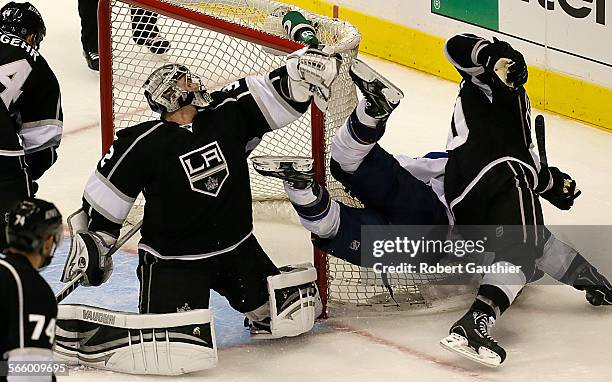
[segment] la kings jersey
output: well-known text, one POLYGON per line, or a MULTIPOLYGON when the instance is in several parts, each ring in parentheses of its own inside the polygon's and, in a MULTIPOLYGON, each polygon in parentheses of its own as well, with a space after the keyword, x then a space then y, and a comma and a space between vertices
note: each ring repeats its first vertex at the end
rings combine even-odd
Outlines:
MULTIPOLYGON (((55 336, 55 324, 57 313, 57 304, 51 288, 30 263, 26 257, 16 254, 0 253, 0 290, 2 294, 2 304, 0 304, 0 360, 23 361, 27 360, 46 361, 53 361, 51 349, 53 345, 55 336)), ((0 376, 0 381, 5 380, 4 377, 0 376)))
POLYGON ((531 136, 531 109, 528 95, 523 87, 515 91, 510 91, 495 84, 494 80, 476 60, 479 50, 491 42, 473 35, 466 34, 453 37, 445 45, 445 55, 463 77, 459 94, 455 106, 447 147, 449 155, 445 178, 445 189, 446 197, 452 209, 469 191, 483 175, 500 163, 507 161, 519 162, 532 174, 531 186, 535 188, 540 164, 534 151, 531 136))
POLYGON ((280 89, 287 77, 285 68, 280 68, 267 75, 242 79, 217 92, 212 93, 213 103, 199 111, 192 124, 187 127, 161 120, 146 122, 117 132, 117 139, 105 157, 100 161, 94 174, 90 177, 84 192, 84 209, 90 216, 89 230, 116 232, 126 217, 137 195, 142 191, 146 200, 140 248, 158 257, 188 259, 204 258, 232 250, 252 234, 252 205, 247 157, 265 133, 284 126, 299 118, 309 104, 292 102, 281 95, 280 89))
POLYGON ((62 133, 62 113, 59 84, 52 70, 39 52, 19 37, 0 31, 0 177, 21 172, 27 167, 30 176, 37 180, 56 160, 55 148, 59 145, 62 133))

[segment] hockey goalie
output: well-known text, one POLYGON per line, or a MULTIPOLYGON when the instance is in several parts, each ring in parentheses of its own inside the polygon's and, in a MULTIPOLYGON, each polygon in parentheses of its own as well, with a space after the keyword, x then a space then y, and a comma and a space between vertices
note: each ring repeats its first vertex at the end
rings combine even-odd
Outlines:
POLYGON ((253 234, 251 195, 247 157, 266 133, 289 125, 305 112, 313 99, 321 109, 325 109, 331 86, 338 73, 339 59, 315 49, 305 48, 288 56, 286 65, 263 75, 242 78, 219 91, 207 92, 198 76, 181 64, 164 65, 153 72, 144 85, 144 94, 152 110, 160 114, 160 119, 139 124, 119 131, 115 142, 99 163, 85 186, 82 208, 69 218, 72 243, 61 280, 67 282, 83 276, 83 286, 98 286, 108 280, 113 268, 112 258, 108 255, 137 196, 142 192, 146 200, 139 247, 138 279, 140 283, 139 314, 129 314, 85 306, 63 305, 59 309, 55 352, 62 359, 89 366, 127 373, 176 375, 214 367, 217 363, 214 327, 209 309, 209 291, 215 290, 227 299, 232 307, 246 316, 253 336, 267 338, 295 336, 311 330, 320 305, 316 283, 316 273, 311 263, 276 268, 253 234))

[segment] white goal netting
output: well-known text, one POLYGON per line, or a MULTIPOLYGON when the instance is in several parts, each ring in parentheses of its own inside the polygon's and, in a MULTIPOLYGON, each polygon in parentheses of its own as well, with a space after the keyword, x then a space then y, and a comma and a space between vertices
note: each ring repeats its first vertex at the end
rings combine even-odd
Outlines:
MULTIPOLYGON (((182 63, 200 76, 208 90, 217 89, 247 75, 264 73, 284 64, 284 55, 273 51, 272 47, 287 51, 286 47, 292 44, 286 37, 282 25, 282 17, 288 9, 300 9, 286 4, 267 0, 101 0, 100 7, 108 10, 108 21, 100 17, 100 24, 109 26, 107 43, 110 57, 101 57, 101 65, 108 63, 112 81, 102 79, 110 84, 106 97, 112 110, 112 120, 102 123, 106 134, 111 136, 116 130, 158 117, 151 112, 142 93, 142 84, 154 69, 166 63, 182 63), (151 37, 164 38, 169 44, 169 49, 161 54, 154 54, 144 41, 151 37), (288 43, 277 47, 279 38, 288 43), (202 25, 212 19, 214 25, 202 25)), ((341 54, 343 61, 339 78, 334 84, 328 110, 320 121, 309 112, 292 125, 268 134, 256 149, 252 155, 281 155, 312 156, 323 161, 326 183, 332 197, 352 206, 359 206, 358 202, 348 196, 329 173, 329 144, 336 130, 341 127, 356 103, 356 90, 348 74, 348 69, 357 52, 360 36, 358 30, 346 22, 321 16, 302 10, 306 17, 314 23, 320 41, 329 49, 341 54)), ((327 255, 327 286, 329 301, 357 305, 395 305, 389 295, 389 288, 395 292, 395 299, 402 303, 428 305, 428 300, 421 288, 431 280, 415 275, 381 277, 370 270, 352 265, 327 255)), ((251 170, 252 193, 256 203, 287 200, 281 182, 260 176, 251 170)), ((106 14, 101 8, 100 16, 106 14)), ((103 115, 111 111, 103 110, 103 115)))

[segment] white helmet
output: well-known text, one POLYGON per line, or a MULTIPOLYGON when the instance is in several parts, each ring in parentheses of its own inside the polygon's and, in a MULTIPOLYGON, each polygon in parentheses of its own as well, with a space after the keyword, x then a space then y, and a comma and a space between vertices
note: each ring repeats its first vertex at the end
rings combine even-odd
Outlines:
POLYGON ((168 112, 173 112, 186 105, 205 106, 212 101, 210 95, 203 85, 199 76, 192 74, 186 66, 178 64, 167 64, 153 71, 143 85, 145 96, 152 110, 160 114, 168 112), (184 84, 179 85, 179 81, 184 78, 185 80, 184 84), (194 87, 191 89, 186 89, 186 84, 194 87))

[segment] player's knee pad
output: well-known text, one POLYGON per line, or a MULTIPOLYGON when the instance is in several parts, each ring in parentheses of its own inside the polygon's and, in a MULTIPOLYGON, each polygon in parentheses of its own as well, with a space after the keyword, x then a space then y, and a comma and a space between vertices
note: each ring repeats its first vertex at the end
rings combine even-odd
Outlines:
POLYGON ((54 352, 57 358, 70 363, 119 372, 134 374, 177 375, 211 368, 217 365, 217 354, 212 313, 207 308, 177 313, 161 314, 141 314, 118 312, 81 305, 59 305, 54 352))
POLYGON ((296 336, 311 330, 314 325, 315 318, 321 314, 322 306, 316 285, 316 271, 311 264, 300 264, 280 268, 281 274, 268 277, 269 303, 245 315, 252 321, 252 328, 259 329, 251 332, 258 338, 276 338, 296 336))

